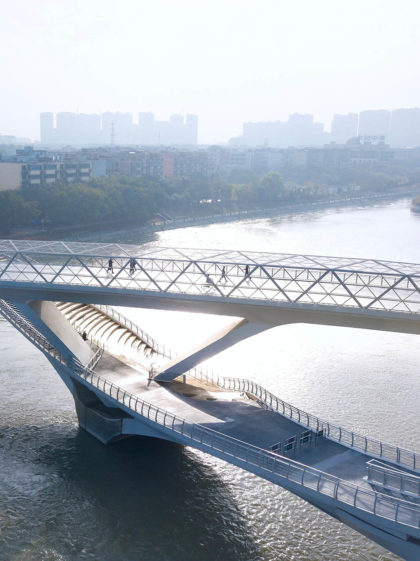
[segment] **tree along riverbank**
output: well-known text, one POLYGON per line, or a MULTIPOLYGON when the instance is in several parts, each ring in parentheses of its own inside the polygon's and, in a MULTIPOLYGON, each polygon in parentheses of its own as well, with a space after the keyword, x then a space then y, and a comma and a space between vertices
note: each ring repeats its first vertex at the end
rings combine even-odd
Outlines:
POLYGON ((256 218, 267 218, 285 214, 299 213, 326 208, 337 208, 361 204, 366 205, 412 197, 418 194, 420 189, 420 184, 415 190, 399 189, 401 190, 379 194, 366 194, 358 196, 344 196, 331 199, 285 205, 274 207, 229 212, 204 216, 181 217, 157 223, 140 226, 133 224, 129 227, 104 230, 97 229, 93 232, 77 232, 65 238, 68 240, 87 241, 117 241, 122 240, 128 235, 136 235, 147 239, 156 232, 181 228, 227 222, 231 222, 256 218))
POLYGON ((359 186, 342 188, 286 186, 277 172, 271 172, 247 184, 231 184, 218 177, 174 180, 151 180, 144 178, 108 177, 82 184, 74 183, 70 184, 58 183, 17 191, 0 191, 0 234, 21 238, 56 238, 82 239, 103 232, 109 232, 111 236, 118 232, 135 228, 143 229, 145 233, 158 229, 265 215, 318 204, 336 205, 338 201, 374 199, 378 196, 392 196, 410 188, 406 183, 405 189, 389 181, 382 185, 382 189, 363 189, 359 186))

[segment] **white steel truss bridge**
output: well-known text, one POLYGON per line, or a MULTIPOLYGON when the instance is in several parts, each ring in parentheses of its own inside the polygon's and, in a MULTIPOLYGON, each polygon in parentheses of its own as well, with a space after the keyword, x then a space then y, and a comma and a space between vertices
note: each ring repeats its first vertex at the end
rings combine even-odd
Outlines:
POLYGON ((2 240, 0 244, 0 283, 27 283, 45 285, 61 285, 119 289, 220 298, 258 300, 274 303, 329 306, 414 314, 420 314, 420 264, 364 259, 218 250, 161 248, 157 247, 145 249, 141 246, 70 242, 20 241, 2 240))

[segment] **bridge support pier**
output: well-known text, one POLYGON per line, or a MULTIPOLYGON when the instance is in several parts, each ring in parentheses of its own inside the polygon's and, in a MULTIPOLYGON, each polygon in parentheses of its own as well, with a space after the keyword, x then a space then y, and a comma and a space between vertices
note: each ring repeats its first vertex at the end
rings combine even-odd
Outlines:
POLYGON ((161 381, 171 381, 178 376, 187 372, 196 366, 204 360, 208 359, 242 340, 257 334, 273 327, 267 324, 250 322, 245 318, 241 318, 236 320, 228 326, 222 329, 205 341, 192 349, 176 357, 163 366, 158 372, 154 379, 161 381))
POLYGON ((85 386, 80 382, 72 378, 72 390, 79 426, 102 443, 106 445, 111 444, 119 440, 133 436, 144 436, 172 441, 176 443, 176 439, 170 438, 166 435, 154 429, 151 425, 144 421, 127 413, 119 407, 112 407, 111 404, 104 403, 96 393, 85 386))

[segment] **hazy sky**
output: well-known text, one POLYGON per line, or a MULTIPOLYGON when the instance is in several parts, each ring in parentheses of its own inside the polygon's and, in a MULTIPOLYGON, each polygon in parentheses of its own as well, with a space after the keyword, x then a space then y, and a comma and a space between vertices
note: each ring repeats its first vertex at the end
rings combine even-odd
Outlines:
POLYGON ((39 138, 39 113, 43 111, 74 111, 100 113, 108 110, 129 112, 152 111, 162 120, 175 113, 195 113, 199 115, 199 142, 224 141, 241 133, 243 121, 285 120, 291 112, 311 112, 319 122, 330 123, 333 113, 357 112, 364 109, 420 106, 420 0, 70 0, 0 0, 0 133, 39 138))

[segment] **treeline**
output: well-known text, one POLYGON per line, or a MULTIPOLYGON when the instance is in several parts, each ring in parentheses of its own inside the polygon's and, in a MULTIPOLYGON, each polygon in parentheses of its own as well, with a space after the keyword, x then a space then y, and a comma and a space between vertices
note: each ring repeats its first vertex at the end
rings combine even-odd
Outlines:
POLYGON ((86 183, 57 183, 13 191, 0 191, 0 235, 4 236, 15 228, 43 226, 49 229, 99 225, 104 226, 122 221, 138 225, 144 224, 158 212, 162 210, 173 217, 212 214, 236 210, 263 208, 298 202, 328 198, 334 193, 347 192, 354 186, 363 191, 374 192, 390 189, 399 184, 409 183, 420 179, 420 171, 412 172, 404 176, 399 172, 392 175, 370 170, 349 168, 341 170, 289 170, 283 179, 276 171, 260 176, 248 169, 234 169, 224 178, 216 176, 208 177, 165 179, 131 178, 118 176, 93 179, 86 183))
POLYGON ((94 223, 109 223, 124 220, 131 223, 142 224, 153 217, 158 210, 176 214, 196 212, 204 208, 217 206, 221 211, 231 209, 233 205, 264 205, 279 201, 284 194, 284 186, 280 175, 274 172, 265 175, 260 180, 245 184, 232 184, 217 177, 206 178, 167 180, 151 180, 144 178, 107 177, 84 183, 57 183, 13 191, 0 191, 0 232, 3 236, 15 228, 40 224, 53 228, 94 223))

